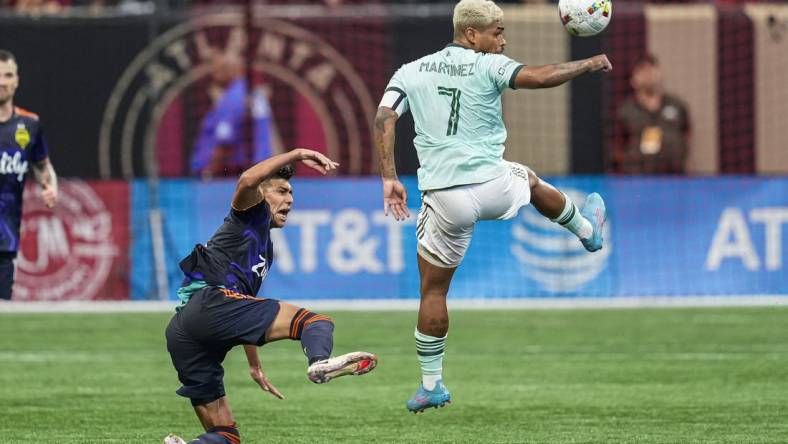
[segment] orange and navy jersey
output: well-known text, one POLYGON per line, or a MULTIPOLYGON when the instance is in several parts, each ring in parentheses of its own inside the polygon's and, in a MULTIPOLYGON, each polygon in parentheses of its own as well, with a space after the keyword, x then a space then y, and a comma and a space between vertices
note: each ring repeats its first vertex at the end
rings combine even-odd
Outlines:
POLYGON ((0 122, 0 252, 14 252, 18 250, 19 244, 19 232, 22 210, 22 196, 27 172, 30 168, 30 163, 36 163, 48 158, 48 149, 38 116, 17 106, 10 119, 4 122, 0 122))
POLYGON ((270 236, 271 213, 268 204, 264 201, 244 211, 231 209, 223 224, 218 228, 206 245, 197 244, 192 253, 180 262, 180 267, 185 276, 182 286, 187 287, 192 281, 203 281, 212 286, 220 286, 238 293, 248 295, 256 295, 268 273, 273 259, 273 247, 270 236))

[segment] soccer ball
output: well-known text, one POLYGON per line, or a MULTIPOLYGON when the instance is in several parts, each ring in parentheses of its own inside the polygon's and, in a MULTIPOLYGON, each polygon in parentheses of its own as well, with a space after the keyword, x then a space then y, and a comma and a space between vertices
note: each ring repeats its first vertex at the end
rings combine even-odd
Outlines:
POLYGON ((565 28, 573 35, 581 37, 593 36, 604 30, 607 26, 610 20, 612 13, 612 4, 611 0, 559 0, 558 7, 560 18, 565 28))

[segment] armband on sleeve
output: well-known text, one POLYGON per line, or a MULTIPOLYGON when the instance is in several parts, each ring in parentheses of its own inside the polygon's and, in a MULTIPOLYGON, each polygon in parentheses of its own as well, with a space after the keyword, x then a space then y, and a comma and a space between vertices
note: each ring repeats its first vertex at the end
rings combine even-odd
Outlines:
POLYGON ((383 106, 391 108, 393 110, 400 116, 407 112, 409 108, 406 93, 400 87, 391 86, 386 89, 379 106, 383 106))

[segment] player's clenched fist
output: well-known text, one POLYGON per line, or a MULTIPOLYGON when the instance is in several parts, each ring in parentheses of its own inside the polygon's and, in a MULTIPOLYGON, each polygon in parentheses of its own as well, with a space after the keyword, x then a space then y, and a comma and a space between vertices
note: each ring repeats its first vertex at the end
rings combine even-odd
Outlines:
POLYGON ((589 71, 594 72, 598 71, 609 72, 613 70, 612 65, 605 54, 600 54, 588 59, 589 65, 589 71))

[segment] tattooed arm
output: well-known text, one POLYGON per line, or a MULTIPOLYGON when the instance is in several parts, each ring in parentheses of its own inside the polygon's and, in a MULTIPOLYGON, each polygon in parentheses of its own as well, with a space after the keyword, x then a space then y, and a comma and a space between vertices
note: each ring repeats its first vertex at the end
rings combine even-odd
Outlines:
POLYGON ((384 214, 392 213, 396 220, 402 220, 410 216, 407 206, 407 192, 403 185, 398 179, 396 169, 394 153, 395 141, 395 126, 399 115, 389 107, 380 106, 375 119, 374 140, 378 154, 380 171, 383 182, 384 214))
POLYGON ((612 71, 612 66, 604 53, 591 58, 563 63, 538 66, 526 66, 518 72, 514 83, 516 88, 534 89, 555 87, 575 78, 584 73, 600 71, 607 72, 612 71))

